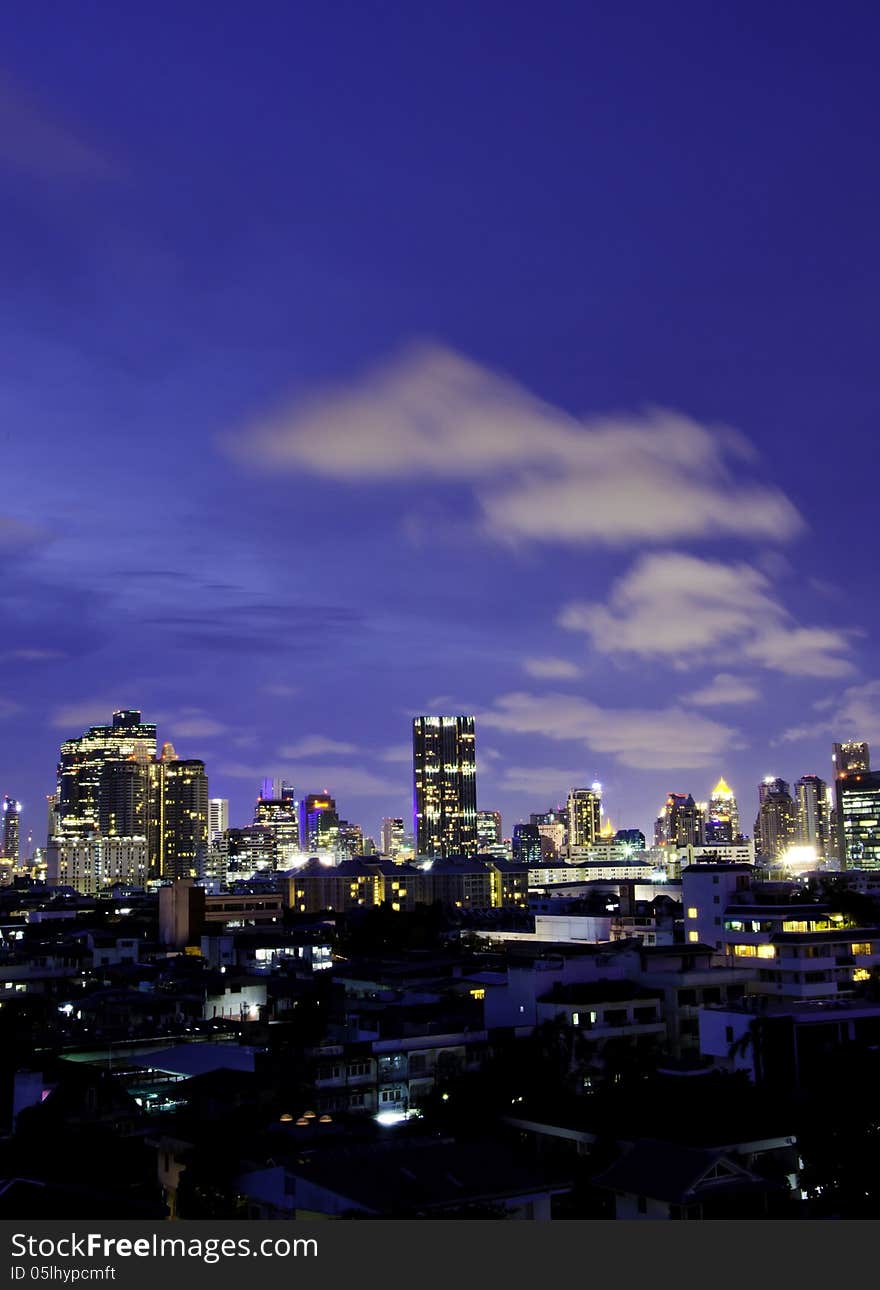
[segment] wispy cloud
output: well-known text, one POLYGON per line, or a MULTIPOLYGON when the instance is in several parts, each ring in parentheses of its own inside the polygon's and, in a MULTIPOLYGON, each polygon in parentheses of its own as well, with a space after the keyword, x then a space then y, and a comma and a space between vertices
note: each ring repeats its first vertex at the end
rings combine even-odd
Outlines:
POLYGON ((880 744, 880 681, 873 681, 850 687, 838 697, 820 701, 813 705, 817 711, 829 714, 813 722, 804 722, 788 728, 774 741, 776 745, 826 737, 831 741, 864 740, 874 744, 880 744))
POLYGON ((686 695, 681 695, 682 701, 701 706, 721 706, 745 704, 757 700, 761 693, 755 685, 741 677, 728 673, 718 673, 708 684, 686 695))
POLYGON ((505 695, 497 699, 493 708, 480 714, 480 725, 512 733, 581 743, 594 752, 612 757, 622 765, 638 769, 663 769, 696 768, 715 763, 719 755, 737 742, 737 731, 701 715, 677 706, 661 709, 605 708, 574 695, 561 693, 535 694, 518 692, 505 695))
POLYGON ((311 473, 346 482, 431 478, 456 481, 472 486, 486 532, 499 540, 552 540, 613 546, 735 534, 755 539, 788 539, 804 527, 794 505, 779 491, 746 476, 754 454, 744 439, 729 429, 705 426, 674 411, 656 410, 580 420, 539 399, 512 380, 440 346, 422 346, 345 387, 328 389, 223 439, 225 449, 250 467, 311 473))
POLYGON ((279 755, 284 758, 298 759, 315 756, 332 755, 346 755, 358 752, 357 746, 348 742, 339 741, 319 735, 307 735, 292 743, 286 745, 279 749, 279 755))
POLYGON ((745 563, 729 564, 676 552, 644 553, 614 586, 607 603, 574 602, 562 608, 558 622, 566 629, 586 633, 594 649, 606 655, 664 659, 684 663, 711 662, 730 655, 744 657, 766 668, 793 676, 834 677, 852 674, 849 633, 838 629, 799 626, 776 597, 768 575, 745 563))
POLYGON ((581 675, 582 669, 569 660, 553 657, 532 657, 523 661, 523 670, 529 675, 539 679, 574 679, 581 675))

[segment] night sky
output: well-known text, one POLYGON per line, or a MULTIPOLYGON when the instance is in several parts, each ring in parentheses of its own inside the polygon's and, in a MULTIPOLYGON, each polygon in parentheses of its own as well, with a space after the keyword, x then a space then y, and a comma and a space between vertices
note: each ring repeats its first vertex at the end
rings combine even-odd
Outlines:
POLYGON ((206 759, 212 795, 230 797, 232 823, 246 823, 261 776, 285 773, 298 791, 335 791, 341 815, 376 833, 381 815, 410 812, 410 718, 417 712, 469 712, 477 716, 478 806, 503 811, 505 827, 562 799, 571 785, 602 780, 613 824, 648 829, 667 790, 704 797, 722 772, 737 792, 749 830, 763 775, 829 774, 833 738, 880 739, 875 536, 880 194, 876 66, 880 11, 873 3, 490 3, 78 3, 33 2, 0 13, 0 560, 0 791, 20 797, 39 845, 60 741, 121 707, 139 707, 181 755, 206 759))

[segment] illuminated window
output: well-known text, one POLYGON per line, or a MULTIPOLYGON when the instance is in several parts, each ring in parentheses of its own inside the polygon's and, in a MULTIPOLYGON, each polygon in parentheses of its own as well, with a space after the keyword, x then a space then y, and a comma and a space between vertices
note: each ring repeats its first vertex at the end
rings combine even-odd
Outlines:
POLYGON ((856 968, 853 973, 853 981, 856 982, 866 981, 870 979, 870 974, 869 970, 862 968, 856 968))
POLYGON ((688 933, 688 938, 689 942, 694 943, 699 943, 699 931, 693 930, 688 933))
POLYGON ((870 955, 872 952, 872 947, 871 943, 865 942, 851 944, 851 951, 853 955, 870 955))
POLYGON ((485 993, 486 993, 484 988, 475 988, 470 991, 470 996, 477 1000, 481 1000, 485 999, 485 993))
POLYGON ((690 919, 697 919, 698 915, 698 909, 695 907, 689 907, 687 910, 687 917, 690 919))
POLYGON ((757 945, 757 957, 759 958, 768 959, 776 957, 776 951, 774 946, 766 944, 757 945))

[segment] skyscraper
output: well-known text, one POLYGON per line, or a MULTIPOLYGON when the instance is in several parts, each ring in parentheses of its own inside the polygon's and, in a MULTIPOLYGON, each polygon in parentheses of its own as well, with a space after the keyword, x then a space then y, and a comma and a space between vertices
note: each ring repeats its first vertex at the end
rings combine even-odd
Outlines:
POLYGON ((825 859, 829 851, 829 810, 827 785, 824 780, 813 774, 803 775, 796 783, 795 788, 797 811, 797 843, 801 846, 813 846, 818 859, 825 859))
POLYGON ((832 744, 832 758, 836 778, 841 775, 857 772, 870 771, 870 753, 869 746, 866 742, 852 741, 832 744))
POLYGON ((705 840, 707 845, 728 845, 734 842, 740 835, 738 807, 736 799, 726 780, 722 776, 715 786, 710 797, 705 825, 705 840))
POLYGON ((477 846, 480 851, 489 846, 500 844, 502 840, 502 820, 500 812, 479 810, 476 815, 476 824, 477 846))
POLYGON ((151 799, 149 839, 150 877, 174 879, 200 876, 205 864, 208 845, 208 783, 204 763, 199 760, 180 760, 171 744, 165 743, 159 759, 150 765, 151 799))
POLYGON ((418 855, 428 857, 442 857, 459 854, 471 856, 477 851, 476 814, 475 720, 473 716, 420 716, 413 719, 414 831, 418 855))
POLYGON ((381 839, 382 854, 392 859, 396 858, 400 851, 404 849, 404 820, 399 817, 386 817, 382 819, 381 839))
POLYGON ((210 798, 208 804, 208 839, 211 844, 229 829, 229 804, 228 799, 218 798, 210 798))
POLYGON ((868 743, 849 742, 833 745, 833 758, 835 770, 834 789, 838 855, 842 868, 880 869, 880 772, 871 772, 868 743))
POLYGON ((297 804, 294 798, 293 787, 285 781, 263 779, 261 793, 256 802, 253 823, 269 830, 275 845, 275 863, 282 866, 293 858, 300 850, 300 827, 297 804), (264 796, 267 787, 280 796, 269 798, 264 796))
POLYGON ((327 794, 306 794, 300 804, 299 834, 301 849, 311 852, 336 849, 338 839, 339 821, 335 799, 327 794))
POLYGON ((795 805, 791 796, 789 784, 780 778, 768 777, 759 785, 759 809, 755 824, 755 845, 758 854, 771 860, 779 860, 795 842, 797 834, 797 818, 795 805))
POLYGON ((2 803, 2 854, 0 858, 10 861, 17 862, 20 858, 20 825, 21 803, 6 795, 2 803))
MULTIPOLYGON (((87 836, 100 830, 102 778, 105 764, 111 761, 124 762, 134 757, 139 764, 146 764, 156 753, 156 725, 142 723, 140 710, 119 710, 114 713, 111 724, 90 727, 82 736, 62 742, 58 767, 57 801, 55 822, 58 829, 66 836, 87 836)), ((123 799, 131 786, 125 787, 120 783, 118 787, 123 799)))
POLYGON ((700 846, 704 843, 705 816, 703 811, 690 794, 669 793, 662 811, 655 824, 655 844, 663 846, 700 846))
POLYGON ((594 782, 590 788, 572 788, 569 793, 567 806, 568 822, 568 841, 569 849, 586 848, 596 845, 601 831, 601 784, 594 782))
POLYGON ((539 864, 542 857, 542 840, 539 826, 529 823, 520 822, 514 826, 512 841, 512 858, 515 863, 524 864, 539 864))

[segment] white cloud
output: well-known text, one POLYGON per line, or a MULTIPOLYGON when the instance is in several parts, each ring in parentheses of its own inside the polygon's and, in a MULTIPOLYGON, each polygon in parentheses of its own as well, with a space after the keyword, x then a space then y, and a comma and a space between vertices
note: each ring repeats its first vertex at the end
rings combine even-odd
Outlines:
POLYGON ((831 713, 828 717, 814 723, 803 723, 786 729, 774 743, 780 744, 827 737, 830 742, 863 741, 880 746, 880 680, 849 687, 838 699, 822 700, 813 705, 817 710, 831 713))
POLYGON ((378 756, 381 761, 390 763, 411 764, 413 757, 413 750, 412 745, 404 744, 400 744, 389 747, 378 756))
POLYGON ((543 735, 551 739, 581 742, 594 752, 613 757, 622 765, 638 769, 675 769, 694 768, 715 764, 719 755, 736 743, 736 731, 711 719, 676 706, 660 709, 607 709, 573 695, 557 693, 538 695, 519 692, 505 695, 496 700, 495 708, 479 715, 480 725, 523 735, 543 735))
POLYGON ((562 803, 566 800, 569 789, 579 783, 592 783, 594 777, 587 772, 555 767, 537 766, 506 766, 503 775, 495 782, 499 790, 516 794, 528 794, 533 801, 542 797, 550 801, 562 803))
POLYGON ((760 697, 760 692, 753 684, 741 677, 728 673, 718 673, 711 682, 690 694, 681 696, 683 701, 700 706, 718 706, 742 704, 752 702, 760 697))
POLYGON ((224 440, 226 449, 248 467, 308 472, 347 482, 432 478, 465 482, 474 489, 487 533, 500 540, 547 540, 614 545, 735 534, 753 538, 788 539, 804 527, 795 507, 780 491, 744 477, 753 454, 746 442, 732 430, 705 426, 677 412, 661 410, 579 419, 537 398, 515 382, 441 346, 421 346, 346 387, 326 390, 308 401, 288 407, 224 440))
POLYGON ((271 696, 283 698, 294 697, 300 692, 297 686, 281 683, 266 684, 263 688, 263 692, 271 696))
POLYGON ((551 657, 533 657, 526 659, 523 663, 523 670, 528 674, 539 679, 572 679, 581 676, 582 669, 572 662, 561 658, 551 657))
POLYGON ((338 741, 319 735, 306 735, 293 743, 283 746, 279 751, 280 757, 296 759, 314 756, 333 755, 345 755, 357 752, 357 746, 350 743, 338 741))
POLYGON ((586 633, 595 649, 604 654, 661 658, 677 663, 706 661, 720 657, 746 656, 764 667, 794 676, 831 677, 852 673, 847 631, 799 626, 776 598, 768 575, 745 563, 730 564, 675 552, 661 552, 643 554, 615 584, 607 604, 576 602, 563 607, 558 620, 565 629, 586 633))
POLYGON ((193 713, 162 719, 168 730, 174 737, 183 738, 212 738, 226 733, 228 727, 222 723, 202 714, 193 713))
POLYGON ((120 703, 118 699, 103 698, 82 700, 59 707, 50 714, 49 723, 53 728, 70 730, 72 735, 79 736, 85 728, 95 725, 109 724, 114 711, 124 709, 128 703, 120 703))

